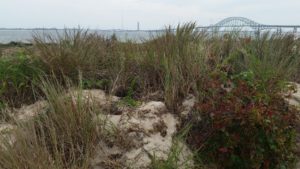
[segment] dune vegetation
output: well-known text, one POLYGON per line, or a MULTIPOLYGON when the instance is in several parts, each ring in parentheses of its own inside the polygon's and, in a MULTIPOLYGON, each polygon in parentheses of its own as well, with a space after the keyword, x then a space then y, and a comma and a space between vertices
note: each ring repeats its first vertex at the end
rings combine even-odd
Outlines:
MULTIPOLYGON (((290 106, 286 100, 287 94, 296 88, 291 82, 299 82, 300 62, 300 40, 289 34, 279 35, 264 33, 254 37, 241 37, 237 32, 220 36, 212 36, 204 32, 195 31, 195 23, 188 23, 177 27, 176 32, 168 28, 162 35, 153 37, 149 40, 139 43, 132 41, 121 42, 115 37, 107 38, 84 29, 66 30, 63 35, 39 34, 33 35, 33 46, 26 46, 9 55, 2 54, 0 58, 0 118, 3 123, 8 123, 18 126, 13 132, 15 143, 10 143, 10 137, 1 137, 0 152, 0 169, 39 169, 43 168, 56 169, 91 169, 90 161, 98 142, 103 141, 129 145, 121 131, 106 128, 106 120, 94 121, 94 115, 107 114, 106 110, 90 102, 86 103, 80 91, 89 89, 102 89, 107 95, 121 97, 120 104, 130 108, 138 107, 141 103, 151 99, 164 102, 167 108, 180 122, 177 126, 179 132, 172 137, 182 140, 193 152, 193 168, 240 169, 286 169, 293 168, 297 162, 297 145, 298 111, 296 106, 290 106), (19 122, 14 119, 13 110, 40 100, 45 100, 49 105, 45 111, 26 122, 19 122), (195 97, 195 103, 186 116, 181 114, 183 100, 191 95, 195 97), (69 91, 77 89, 79 92, 69 97, 64 97, 69 91), (154 93, 161 94, 150 97, 154 93)), ((175 140, 167 160, 160 160, 153 157, 150 168, 157 169, 191 168, 191 166, 177 165, 178 145, 175 140)), ((127 168, 123 166, 111 163, 107 168, 127 168)))

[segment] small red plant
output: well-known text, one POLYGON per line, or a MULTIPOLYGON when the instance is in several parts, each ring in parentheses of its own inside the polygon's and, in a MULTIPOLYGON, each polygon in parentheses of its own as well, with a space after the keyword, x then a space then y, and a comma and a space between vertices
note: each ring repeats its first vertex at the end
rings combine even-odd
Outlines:
POLYGON ((279 93, 265 93, 256 88, 257 84, 254 80, 250 82, 242 79, 230 79, 234 85, 230 91, 222 88, 223 80, 217 76, 206 82, 206 86, 204 87, 205 97, 196 104, 195 109, 199 113, 202 118, 202 122, 192 122, 193 126, 190 132, 188 141, 194 148, 199 150, 199 156, 208 162, 212 162, 218 165, 222 169, 272 169, 283 167, 287 168, 294 159, 293 150, 295 143, 295 131, 294 127, 296 123, 296 110, 288 106, 279 93))

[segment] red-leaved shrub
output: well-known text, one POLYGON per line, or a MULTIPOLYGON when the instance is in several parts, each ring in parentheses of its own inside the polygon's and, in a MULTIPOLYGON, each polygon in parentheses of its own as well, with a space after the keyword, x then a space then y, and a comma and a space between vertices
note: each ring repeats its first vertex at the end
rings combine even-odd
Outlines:
POLYGON ((254 79, 249 78, 247 79, 236 76, 236 78, 225 78, 220 76, 216 76, 208 80, 204 88, 204 97, 195 105, 195 111, 200 114, 202 121, 190 121, 193 125, 188 137, 188 141, 194 148, 199 150, 198 154, 202 160, 216 164, 218 168, 231 169, 266 169, 289 168, 294 160, 293 149, 295 145, 296 110, 287 104, 278 92, 268 93, 261 91, 254 79))

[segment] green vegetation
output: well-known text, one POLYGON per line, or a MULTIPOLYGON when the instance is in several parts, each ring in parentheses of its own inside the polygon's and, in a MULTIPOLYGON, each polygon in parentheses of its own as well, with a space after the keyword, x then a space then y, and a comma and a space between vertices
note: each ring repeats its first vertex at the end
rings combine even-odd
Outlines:
POLYGON ((203 169, 202 168, 204 167, 200 167, 203 165, 194 164, 193 161, 193 154, 188 155, 184 160, 182 158, 180 161, 180 156, 182 156, 182 152, 184 152, 187 147, 183 147, 185 146, 181 143, 183 142, 187 139, 187 135, 190 129, 191 125, 187 125, 179 131, 175 137, 174 135, 173 142, 171 148, 171 149, 166 160, 163 160, 157 159, 155 155, 151 157, 152 159, 151 169, 175 169, 179 168, 186 169, 192 168, 194 167, 203 169))
POLYGON ((191 156, 185 161, 179 161, 179 157, 184 148, 182 144, 180 144, 179 138, 175 138, 174 141, 173 145, 172 145, 170 153, 169 152, 168 157, 165 161, 157 159, 156 158, 155 156, 152 157, 152 161, 151 168, 154 169, 174 169, 179 168, 188 169, 192 167, 191 163, 193 156, 191 156))
POLYGON ((25 103, 32 103, 32 100, 35 100, 35 96, 33 90, 35 87, 37 78, 42 74, 41 66, 39 64, 37 60, 33 59, 27 55, 23 53, 18 53, 14 56, 0 58, 0 99, 1 105, 7 104, 11 106, 17 107, 25 103))
MULTIPOLYGON (((275 169, 291 168, 295 161, 296 132, 295 127, 298 123, 295 109, 287 105, 282 96, 288 81, 299 81, 300 59, 300 40, 290 35, 274 35, 266 33, 256 37, 241 37, 236 33, 212 37, 203 32, 196 32, 194 22, 183 25, 179 25, 174 33, 171 28, 166 29, 164 34, 141 43, 130 42, 119 42, 116 37, 106 38, 85 30, 68 30, 62 35, 35 35, 33 45, 27 53, 17 53, 12 56, 0 56, 0 109, 7 107, 19 107, 23 104, 32 103, 38 99, 45 99, 50 104, 50 108, 31 122, 24 124, 19 124, 19 129, 15 131, 17 144, 13 146, 7 143, 6 149, 0 148, 0 167, 9 169, 20 168, 32 169, 37 168, 89 168, 88 163, 97 142, 108 137, 105 131, 98 131, 96 124, 92 119, 93 115, 102 113, 100 109, 86 102, 79 93, 71 97, 62 97, 68 90, 79 86, 83 89, 103 89, 106 93, 116 95, 122 98, 121 103, 134 108, 140 104, 139 100, 151 93, 161 91, 168 110, 178 116, 183 99, 190 94, 196 97, 196 104, 191 115, 186 119, 181 119, 183 128, 187 124, 192 125, 186 135, 186 141, 191 149, 195 151, 194 158, 197 168, 204 168, 206 164, 222 169, 250 169, 254 168, 275 169), (202 121, 197 120, 200 115, 202 121)), ((169 157, 165 162, 152 158, 152 168, 157 169, 179 168, 177 158, 182 146, 175 142, 169 157)))

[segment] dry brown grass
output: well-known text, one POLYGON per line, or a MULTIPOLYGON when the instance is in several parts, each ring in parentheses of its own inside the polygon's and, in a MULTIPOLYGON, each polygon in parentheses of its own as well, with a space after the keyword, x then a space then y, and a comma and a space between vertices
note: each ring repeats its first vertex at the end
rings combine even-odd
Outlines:
POLYGON ((17 129, 10 134, 14 137, 15 143, 9 144, 10 139, 3 141, 5 146, 0 146, 0 167, 8 169, 24 168, 25 169, 50 168, 59 169, 66 168, 70 169, 81 168, 79 169, 89 168, 90 157, 92 156, 96 145, 101 137, 105 137, 99 128, 103 123, 98 122, 93 119, 95 114, 101 114, 100 109, 95 107, 92 102, 84 101, 80 93, 81 92, 68 96, 65 95, 66 90, 57 83, 50 82, 46 79, 41 85, 49 105, 45 113, 40 114, 31 121, 25 123, 17 123, 17 129))

